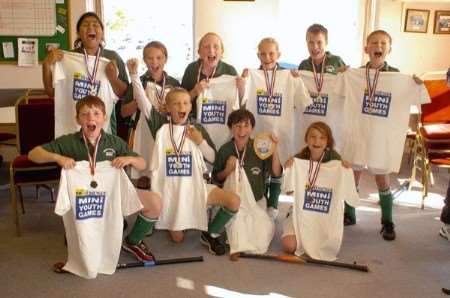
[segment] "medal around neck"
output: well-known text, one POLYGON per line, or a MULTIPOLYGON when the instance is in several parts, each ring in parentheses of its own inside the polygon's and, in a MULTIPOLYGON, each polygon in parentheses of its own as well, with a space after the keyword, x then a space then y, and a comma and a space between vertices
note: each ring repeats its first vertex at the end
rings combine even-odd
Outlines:
POLYGON ((275 147, 275 145, 271 137, 271 133, 267 132, 259 132, 255 137, 253 145, 255 151, 257 156, 261 159, 264 160, 268 158, 273 154, 275 147))

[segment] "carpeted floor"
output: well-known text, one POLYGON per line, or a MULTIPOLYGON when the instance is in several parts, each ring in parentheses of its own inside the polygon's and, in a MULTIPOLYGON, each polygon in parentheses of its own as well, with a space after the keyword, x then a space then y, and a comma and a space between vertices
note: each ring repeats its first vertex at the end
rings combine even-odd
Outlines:
MULTIPOLYGON (((87 280, 68 274, 55 274, 51 269, 53 262, 65 260, 66 252, 61 219, 52 212, 54 207, 44 189, 40 201, 34 199, 33 187, 25 191, 26 214, 22 216, 23 237, 16 237, 10 216, 9 189, 0 188, 0 297, 205 297, 408 297, 444 297, 441 287, 450 287, 450 243, 438 236, 440 209, 449 179, 449 173, 441 172, 436 175, 437 184, 433 188, 424 211, 419 208, 420 199, 419 188, 414 188, 412 193, 402 190, 396 176, 392 176, 397 197, 394 213, 397 235, 397 241, 385 242, 379 233, 380 227, 380 213, 374 192, 375 186, 373 177, 365 173, 361 187, 362 206, 357 211, 358 221, 356 226, 346 227, 339 261, 365 263, 371 268, 369 273, 312 265, 300 265, 258 260, 243 259, 232 263, 227 256, 216 257, 209 254, 199 241, 199 233, 194 231, 188 233, 186 241, 181 244, 174 244, 169 241, 166 233, 160 231, 145 239, 158 259, 177 257, 204 256, 205 262, 121 270, 111 276, 101 275, 96 280, 87 280)), ((277 222, 277 232, 270 249, 272 253, 280 253, 281 220, 289 204, 284 201, 277 222)), ((0 170, 0 181, 3 185, 7 181, 5 163, 0 170)), ((409 166, 405 165, 399 177, 406 177, 409 173, 409 166)), ((124 252, 121 258, 122 262, 133 261, 124 252)))

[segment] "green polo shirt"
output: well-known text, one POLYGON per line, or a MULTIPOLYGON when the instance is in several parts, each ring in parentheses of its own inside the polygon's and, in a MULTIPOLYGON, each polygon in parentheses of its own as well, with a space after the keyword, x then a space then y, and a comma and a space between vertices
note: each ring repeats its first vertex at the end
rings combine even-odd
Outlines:
MULTIPOLYGON (((338 152, 333 149, 329 150, 327 150, 323 159, 322 162, 328 162, 334 160, 341 160, 341 157, 338 152)), ((310 158, 310 151, 307 146, 306 148, 301 151, 294 156, 296 158, 309 160, 310 158)))
MULTIPOLYGON (((49 143, 44 144, 41 147, 49 152, 56 153, 63 156, 72 158, 76 161, 88 160, 88 153, 81 130, 78 132, 61 136, 49 143)), ((107 133, 102 130, 97 152, 96 161, 99 162, 107 160, 111 161, 115 158, 121 156, 138 156, 138 154, 129 150, 126 143, 121 138, 107 133)))
MULTIPOLYGON (((324 68, 325 73, 333 74, 337 74, 337 69, 342 66, 346 66, 343 60, 338 56, 332 55, 330 52, 326 51, 325 53, 326 57, 325 64, 325 70, 324 68)), ((311 56, 307 59, 303 60, 300 64, 298 68, 298 70, 302 70, 313 71, 313 62, 311 56)), ((322 67, 322 63, 318 64, 320 65, 316 65, 316 71, 320 71, 322 67)))
MULTIPOLYGON (((253 192, 254 196, 257 201, 264 197, 265 190, 266 178, 271 175, 273 175, 272 166, 272 157, 270 157, 265 160, 261 160, 256 154, 253 147, 253 139, 249 139, 246 149, 244 160, 244 169, 253 192)), ((232 140, 222 145, 217 154, 215 160, 212 174, 214 180, 218 181, 217 174, 225 169, 228 158, 232 156, 238 157, 234 145, 234 140, 232 140)), ((243 151, 238 154, 243 155, 243 151)))
MULTIPOLYGON (((201 60, 199 58, 198 60, 189 64, 185 70, 182 80, 181 86, 186 90, 190 91, 194 88, 197 83, 197 78, 199 69, 201 64, 201 60)), ((220 60, 216 68, 216 70, 213 76, 214 78, 223 75, 231 75, 236 76, 238 75, 236 69, 231 65, 224 62, 220 60)), ((195 119, 196 117, 196 98, 194 98, 192 104, 192 110, 190 116, 195 119)), ((202 72, 200 75, 200 80, 207 78, 202 72)))
MULTIPOLYGON (((396 68, 391 66, 385 61, 383 64, 383 65, 380 69, 381 72, 400 72, 400 70, 396 68)), ((367 64, 360 67, 360 68, 364 68, 368 65, 369 61, 367 64)))

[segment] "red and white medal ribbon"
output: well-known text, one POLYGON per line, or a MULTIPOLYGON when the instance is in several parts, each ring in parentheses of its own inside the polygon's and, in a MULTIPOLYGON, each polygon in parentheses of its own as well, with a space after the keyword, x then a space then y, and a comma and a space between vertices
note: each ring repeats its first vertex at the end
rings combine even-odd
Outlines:
POLYGON ((95 91, 95 83, 96 75, 98 70, 98 66, 100 61, 100 56, 101 48, 99 47, 97 51, 95 56, 94 65, 92 73, 89 70, 88 55, 86 49, 83 48, 84 52, 84 60, 86 67, 88 78, 90 83, 90 87, 89 94, 90 95, 96 96, 97 95, 95 91))
MULTIPOLYGON (((212 78, 213 78, 215 74, 217 67, 216 65, 213 70, 210 76, 207 76, 205 73, 205 79, 208 84, 211 77, 212 78)), ((200 82, 200 78, 203 68, 203 63, 202 61, 198 70, 197 77, 197 83, 200 82)))
POLYGON ((239 152, 239 151, 235 142, 234 141, 234 146, 236 154, 237 154, 238 160, 239 173, 239 177, 238 178, 240 182, 241 180, 241 172, 243 168, 245 163, 244 160, 247 148, 247 143, 245 146, 243 150, 242 157, 239 152))
POLYGON ((156 98, 159 104, 162 105, 165 103, 164 97, 165 93, 166 78, 164 73, 163 72, 162 77, 163 75, 161 88, 162 89, 158 90, 156 82, 155 83, 155 92, 156 98))
POLYGON ((97 184, 95 180, 94 179, 96 163, 96 159, 98 147, 101 137, 101 135, 97 138, 94 149, 94 153, 93 156, 90 152, 88 144, 88 141, 86 137, 83 132, 83 138, 86 148, 88 155, 89 164, 90 170, 90 175, 92 176, 91 187, 96 188, 97 186, 97 184))
POLYGON ((174 138, 173 127, 172 119, 170 117, 169 122, 169 129, 170 139, 177 158, 177 163, 180 163, 180 157, 186 137, 187 133, 187 127, 189 124, 184 125, 184 128, 179 146, 177 146, 177 145, 174 138))
POLYGON ((325 151, 324 151, 321 156, 315 168, 314 167, 314 162, 310 156, 309 165, 308 176, 309 188, 312 189, 315 185, 319 172, 322 161, 325 155, 325 151))
POLYGON ((265 78, 266 89, 268 94, 268 102, 270 103, 272 100, 274 93, 274 89, 276 78, 276 73, 278 66, 276 64, 272 71, 272 76, 269 80, 269 71, 268 71, 264 69, 263 70, 265 78))
POLYGON ((375 69, 375 73, 374 75, 373 82, 371 82, 370 75, 370 68, 368 63, 366 66, 366 86, 368 94, 368 106, 369 110, 372 109, 372 102, 375 96, 376 88, 378 81, 380 70, 382 66, 375 69))
POLYGON ((313 75, 315 84, 317 91, 319 99, 320 97, 320 93, 322 89, 324 80, 324 74, 325 66, 326 54, 323 58, 321 66, 321 70, 319 76, 317 73, 316 67, 314 61, 312 61, 313 75))

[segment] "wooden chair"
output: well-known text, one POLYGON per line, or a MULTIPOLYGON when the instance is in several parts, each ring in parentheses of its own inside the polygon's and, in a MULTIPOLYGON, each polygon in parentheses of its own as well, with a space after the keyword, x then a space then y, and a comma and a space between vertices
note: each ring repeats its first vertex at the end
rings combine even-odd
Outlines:
POLYGON ((36 185, 36 196, 39 197, 39 188, 42 187, 49 189, 53 201, 53 189, 48 186, 50 184, 58 184, 60 175, 60 168, 56 163, 36 164, 30 161, 27 156, 28 152, 36 146, 46 143, 54 139, 54 100, 44 95, 33 95, 36 93, 29 92, 24 96, 19 98, 15 104, 16 120, 16 139, 18 156, 10 163, 10 181, 11 203, 12 215, 13 221, 16 227, 16 235, 21 236, 20 220, 17 203, 17 190, 19 193, 23 215, 25 212, 21 186, 36 185))
POLYGON ((429 187, 433 185, 434 181, 432 171, 432 166, 450 169, 450 89, 447 85, 446 80, 426 80, 425 84, 430 95, 431 103, 422 105, 416 143, 414 147, 414 162, 410 182, 415 180, 417 171, 421 171, 421 182, 423 186, 421 208, 424 209, 424 201, 428 195, 429 187))

